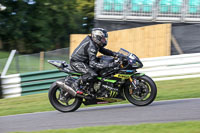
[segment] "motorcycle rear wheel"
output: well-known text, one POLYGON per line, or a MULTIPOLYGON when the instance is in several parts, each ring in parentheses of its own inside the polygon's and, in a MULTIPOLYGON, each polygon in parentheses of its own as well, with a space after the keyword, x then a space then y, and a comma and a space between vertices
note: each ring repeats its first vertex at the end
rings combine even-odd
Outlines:
POLYGON ((134 89, 133 85, 129 82, 127 86, 125 87, 124 92, 126 99, 131 103, 137 106, 144 106, 148 105, 152 103, 156 97, 157 93, 157 89, 156 85, 153 80, 149 77, 145 75, 142 76, 137 78, 137 82, 138 80, 139 82, 138 86, 137 84, 138 90, 136 89, 134 89))
MULTIPOLYGON (((54 82, 49 90, 48 94, 49 100, 52 106, 57 110, 61 112, 72 112, 76 110, 81 106, 82 102, 82 98, 74 97, 73 97, 69 94, 67 92, 63 92, 63 90, 57 86, 55 82, 54 82)), ((64 83, 64 80, 60 80, 63 81, 64 83)))

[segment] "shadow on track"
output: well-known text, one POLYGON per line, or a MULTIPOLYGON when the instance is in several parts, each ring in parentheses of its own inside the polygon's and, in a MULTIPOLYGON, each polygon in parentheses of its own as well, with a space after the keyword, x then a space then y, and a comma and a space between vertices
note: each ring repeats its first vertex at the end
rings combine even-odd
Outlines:
MULTIPOLYGON (((120 108, 123 109, 127 108, 134 109, 132 108, 139 110, 137 109, 142 109, 147 108, 145 109, 151 108, 164 106, 169 105, 179 104, 183 104, 187 102, 191 102, 187 100, 182 99, 184 100, 172 100, 160 101, 156 101, 149 105, 145 106, 136 106, 132 104, 124 104, 110 105, 100 106, 92 107, 88 107, 86 106, 85 108, 81 108, 74 112, 67 112, 70 113, 74 113, 78 112, 76 113, 85 112, 90 112, 103 110, 107 110, 120 109, 120 108)), ((63 114, 62 112, 61 114, 63 114)))

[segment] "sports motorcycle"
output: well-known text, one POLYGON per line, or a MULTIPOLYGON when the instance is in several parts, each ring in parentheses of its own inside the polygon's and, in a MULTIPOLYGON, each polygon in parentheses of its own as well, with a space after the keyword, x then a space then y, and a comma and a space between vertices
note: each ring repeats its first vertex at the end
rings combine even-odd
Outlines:
POLYGON ((106 103, 118 102, 126 99, 131 103, 137 106, 144 106, 148 105, 152 103, 156 97, 157 93, 157 89, 156 85, 152 79, 146 75, 142 73, 138 73, 136 70, 143 67, 143 65, 139 58, 134 54, 129 52, 125 49, 121 48, 118 53, 118 57, 102 56, 98 57, 98 60, 103 63, 108 63, 115 62, 119 64, 117 67, 111 68, 106 68, 102 70, 97 70, 98 76, 93 81, 82 84, 80 86, 84 93, 80 95, 71 87, 72 83, 76 81, 82 74, 76 72, 72 70, 69 64, 64 61, 56 60, 48 60, 49 63, 57 67, 61 71, 66 73, 66 77, 64 79, 60 79, 53 83, 49 89, 48 95, 51 105, 57 110, 63 112, 71 112, 77 110, 82 104, 87 105, 106 103))

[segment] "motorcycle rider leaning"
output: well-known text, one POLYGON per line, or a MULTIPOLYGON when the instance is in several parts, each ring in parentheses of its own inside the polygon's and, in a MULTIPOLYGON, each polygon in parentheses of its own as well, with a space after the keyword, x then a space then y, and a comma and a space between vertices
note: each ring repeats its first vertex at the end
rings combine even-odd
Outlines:
POLYGON ((106 30, 102 28, 93 28, 91 34, 91 36, 87 36, 79 45, 74 51, 71 56, 70 61, 71 68, 75 71, 82 74, 83 75, 72 84, 72 88, 76 90, 78 94, 83 94, 83 92, 80 87, 80 85, 90 81, 99 75, 95 72, 95 69, 103 69, 109 67, 114 67, 118 64, 113 62, 108 64, 98 62, 96 55, 97 55, 98 51, 103 54, 105 55, 112 56, 117 56, 117 53, 110 50, 103 48, 107 45, 107 41, 108 35, 106 30))

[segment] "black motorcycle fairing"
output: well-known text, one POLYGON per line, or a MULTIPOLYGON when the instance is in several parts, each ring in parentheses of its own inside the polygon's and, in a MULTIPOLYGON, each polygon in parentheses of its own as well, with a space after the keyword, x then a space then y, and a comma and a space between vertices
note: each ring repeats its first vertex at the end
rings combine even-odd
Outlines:
POLYGON ((116 72, 115 71, 113 68, 107 68, 102 70, 101 70, 98 72, 99 76, 103 77, 103 78, 108 76, 116 72))
POLYGON ((98 59, 99 57, 99 62, 104 63, 112 63, 114 60, 114 58, 110 56, 99 56, 98 59))
POLYGON ((131 53, 128 51, 122 48, 120 48, 119 52, 118 52, 123 63, 123 66, 125 66, 124 69, 132 69, 130 68, 135 69, 142 68, 143 66, 142 62, 140 60, 135 54, 131 53))

